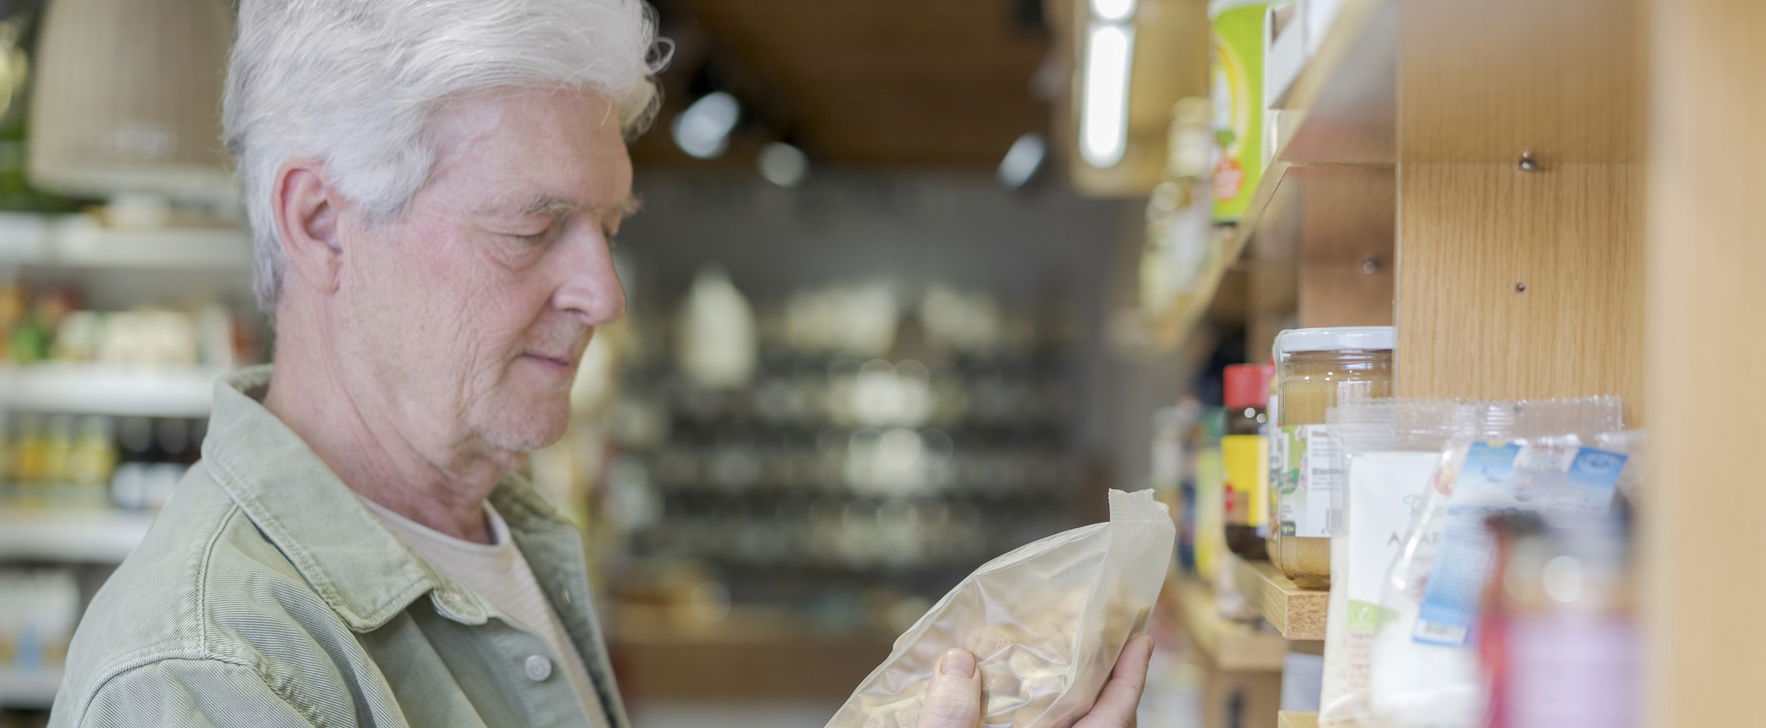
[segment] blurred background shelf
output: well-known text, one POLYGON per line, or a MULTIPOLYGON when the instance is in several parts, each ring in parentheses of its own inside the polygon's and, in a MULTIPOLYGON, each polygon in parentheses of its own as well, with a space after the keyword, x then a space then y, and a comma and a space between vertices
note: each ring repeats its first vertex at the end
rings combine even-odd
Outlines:
POLYGON ((1239 671, 1281 672, 1289 643, 1279 635, 1222 618, 1216 608, 1214 592, 1195 578, 1173 574, 1167 578, 1165 600, 1177 612, 1176 616, 1195 647, 1220 670, 1239 671))
POLYGON ((94 563, 117 563, 127 556, 144 537, 152 521, 152 515, 100 508, 84 509, 9 507, 0 510, 0 560, 33 560, 94 563))
POLYGON ((52 704, 60 682, 61 670, 35 671, 23 671, 11 669, 0 669, 0 708, 44 709, 52 704))
POLYGON ((19 213, 0 213, 0 264, 46 267, 136 269, 140 268, 221 270, 242 272, 250 266, 250 242, 243 229, 232 227, 141 229, 110 229, 88 215, 57 216, 19 213))
POLYGON ((1312 590, 1300 588, 1267 561, 1247 561, 1232 555, 1232 567, 1235 580, 1247 599, 1282 636, 1289 640, 1323 640, 1329 595, 1328 590, 1312 590))
POLYGON ((51 363, 19 367, 0 367, 0 410, 158 417, 205 417, 210 409, 214 382, 224 372, 208 369, 127 369, 84 364, 51 363))

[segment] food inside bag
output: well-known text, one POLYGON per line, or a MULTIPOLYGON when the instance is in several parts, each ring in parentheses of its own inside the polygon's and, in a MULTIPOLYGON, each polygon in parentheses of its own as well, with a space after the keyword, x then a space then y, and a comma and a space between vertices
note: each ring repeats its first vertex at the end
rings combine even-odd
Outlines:
POLYGON ((1171 518, 1150 492, 1110 491, 1110 521, 1059 533, 1019 548, 986 563, 961 582, 897 640, 889 657, 872 672, 830 721, 827 728, 912 728, 917 722, 925 692, 943 652, 956 646, 976 655, 984 694, 981 723, 988 728, 1049 728, 1066 726, 1088 712, 1126 642, 1143 631, 1167 572, 1174 547, 1175 529, 1171 518))

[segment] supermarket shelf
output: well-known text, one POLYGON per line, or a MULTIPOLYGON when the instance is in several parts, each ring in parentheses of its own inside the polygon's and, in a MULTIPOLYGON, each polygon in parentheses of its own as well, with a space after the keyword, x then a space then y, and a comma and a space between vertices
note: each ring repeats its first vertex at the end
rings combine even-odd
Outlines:
POLYGON ((1323 640, 1329 596, 1329 591, 1304 589, 1297 586, 1267 561, 1249 561, 1233 556, 1231 560, 1235 581, 1255 608, 1288 640, 1323 640))
POLYGON ((1278 728, 1317 728, 1318 724, 1317 713, 1311 712, 1281 711, 1278 715, 1278 728))
POLYGON ((198 417, 207 415, 211 407, 212 387, 222 372, 208 369, 122 369, 84 364, 45 364, 25 367, 0 368, 0 409, 61 413, 164 417, 198 417))
POLYGON ((1347 0, 1318 49, 1296 78, 1281 108, 1304 115, 1277 156, 1295 164, 1391 164, 1396 158, 1398 7, 1396 0, 1347 0))
POLYGON ((1216 609, 1214 593, 1204 584, 1192 577, 1172 575, 1166 581, 1166 599, 1177 612, 1177 617, 1194 645, 1217 669, 1228 671, 1255 672, 1281 672, 1289 643, 1280 636, 1222 618, 1216 609))
POLYGON ((1293 118, 1282 132, 1283 140, 1266 167, 1244 217, 1226 234, 1190 292, 1179 297, 1157 326, 1159 340, 1182 341, 1207 317, 1242 319, 1242 312, 1292 308, 1296 298, 1293 270, 1303 262, 1357 268, 1366 258, 1390 268, 1391 241, 1395 240, 1396 72, 1397 3, 1392 0, 1349 0, 1316 54, 1299 74, 1282 110, 1293 118), (1230 276, 1248 274, 1263 279, 1249 286, 1225 286, 1234 290, 1250 288, 1250 302, 1221 304, 1217 299, 1230 276))
POLYGON ((236 228, 203 228, 126 230, 107 228, 89 215, 52 216, 17 213, 0 215, 0 264, 77 268, 246 269, 250 263, 250 242, 243 230, 236 228))
POLYGON ((119 563, 142 541, 152 521, 152 515, 107 509, 81 510, 0 506, 0 560, 39 560, 102 563, 119 563))
POLYGON ((52 704, 61 680, 60 670, 25 672, 7 669, 0 669, 0 708, 44 709, 52 704))

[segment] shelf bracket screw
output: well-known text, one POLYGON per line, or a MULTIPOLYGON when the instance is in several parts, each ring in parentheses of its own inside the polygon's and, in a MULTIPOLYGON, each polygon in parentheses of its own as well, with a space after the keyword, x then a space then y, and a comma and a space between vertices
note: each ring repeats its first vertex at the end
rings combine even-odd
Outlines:
POLYGON ((1533 151, 1529 149, 1522 152, 1517 163, 1518 168, 1524 172, 1531 172, 1539 170, 1539 164, 1533 151))
POLYGON ((1378 258, 1374 256, 1367 256, 1362 262, 1361 268, 1363 273, 1370 275, 1377 273, 1381 268, 1381 264, 1378 258))
POLYGON ((1516 293, 1524 293, 1527 289, 1527 285, 1523 282, 1518 282, 1514 284, 1514 289, 1516 293))

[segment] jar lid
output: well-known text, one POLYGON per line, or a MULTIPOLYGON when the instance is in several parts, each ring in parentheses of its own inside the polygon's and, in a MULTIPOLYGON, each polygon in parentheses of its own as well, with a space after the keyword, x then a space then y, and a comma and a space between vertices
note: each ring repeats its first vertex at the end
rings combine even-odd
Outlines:
POLYGON ((1229 409, 1237 409, 1268 406, 1270 366, 1255 364, 1237 364, 1226 366, 1223 371, 1223 405, 1229 409))
POLYGON ((1273 349, 1275 358, 1279 361, 1296 352, 1360 350, 1392 350, 1395 346, 1395 328, 1390 326, 1368 326, 1364 327, 1313 328, 1284 330, 1275 337, 1273 349))

